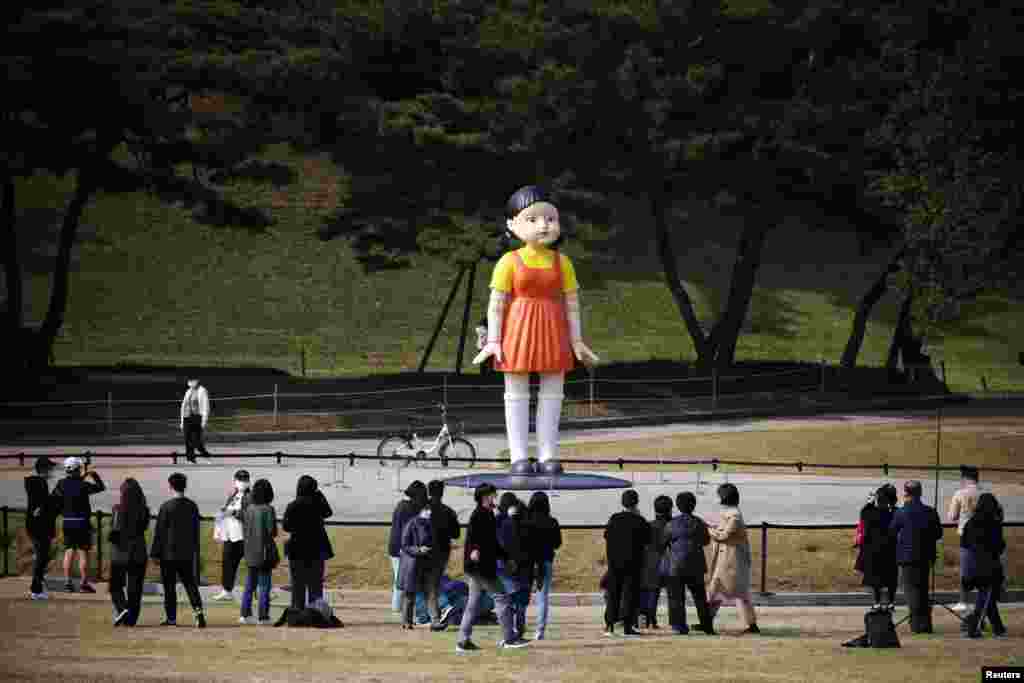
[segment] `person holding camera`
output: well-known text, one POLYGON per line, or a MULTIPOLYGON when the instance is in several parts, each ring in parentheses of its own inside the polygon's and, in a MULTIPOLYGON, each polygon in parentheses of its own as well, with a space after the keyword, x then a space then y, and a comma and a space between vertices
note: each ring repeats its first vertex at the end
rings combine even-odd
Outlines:
POLYGON ((63 531, 65 551, 63 565, 66 591, 73 592, 74 586, 71 580, 71 568, 76 554, 81 578, 80 591, 87 593, 96 593, 89 581, 87 572, 89 551, 92 547, 91 505, 89 497, 105 490, 105 484, 95 471, 85 471, 87 467, 82 459, 74 456, 65 459, 64 466, 66 477, 58 482, 51 494, 51 500, 56 510, 63 516, 63 531), (92 481, 86 481, 85 476, 91 477, 92 481))

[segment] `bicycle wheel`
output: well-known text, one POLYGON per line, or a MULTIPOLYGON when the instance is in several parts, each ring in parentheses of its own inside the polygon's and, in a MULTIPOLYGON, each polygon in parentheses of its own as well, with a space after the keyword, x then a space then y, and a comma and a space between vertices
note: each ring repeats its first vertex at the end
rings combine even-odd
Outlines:
POLYGON ((406 464, 409 458, 415 457, 415 452, 413 446, 407 439, 402 436, 396 435, 391 435, 384 438, 377 447, 377 453, 381 467, 389 465, 397 467, 406 464))
POLYGON ((443 443, 440 448, 439 455, 444 466, 447 466, 450 459, 458 459, 458 464, 466 463, 467 467, 473 467, 476 459, 476 450, 472 443, 461 437, 453 437, 450 442, 443 443))

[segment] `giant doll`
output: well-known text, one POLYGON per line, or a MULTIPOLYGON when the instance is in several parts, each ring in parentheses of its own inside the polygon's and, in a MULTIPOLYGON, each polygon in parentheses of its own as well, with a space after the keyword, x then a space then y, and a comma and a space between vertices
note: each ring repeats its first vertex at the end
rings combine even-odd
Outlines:
POLYGON ((529 429, 529 373, 538 373, 540 378, 536 426, 539 455, 539 474, 558 474, 563 471, 558 459, 558 434, 565 373, 573 368, 575 358, 590 367, 599 359, 583 342, 577 279, 571 260, 557 250, 561 235, 558 211, 546 189, 536 186, 526 186, 515 192, 506 205, 506 229, 525 244, 522 248, 505 253, 495 266, 490 285, 491 291, 487 315, 487 341, 473 362, 478 365, 493 356, 495 369, 504 373, 506 426, 513 474, 534 474, 527 448, 529 429))

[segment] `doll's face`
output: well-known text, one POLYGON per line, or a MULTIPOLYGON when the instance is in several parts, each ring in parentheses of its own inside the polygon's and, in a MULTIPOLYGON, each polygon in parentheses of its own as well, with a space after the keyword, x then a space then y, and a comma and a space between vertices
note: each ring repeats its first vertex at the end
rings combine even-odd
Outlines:
POLYGON ((559 213, 555 206, 546 202, 537 202, 529 206, 507 222, 508 229, 518 238, 525 243, 532 245, 549 245, 557 240, 560 235, 559 213))

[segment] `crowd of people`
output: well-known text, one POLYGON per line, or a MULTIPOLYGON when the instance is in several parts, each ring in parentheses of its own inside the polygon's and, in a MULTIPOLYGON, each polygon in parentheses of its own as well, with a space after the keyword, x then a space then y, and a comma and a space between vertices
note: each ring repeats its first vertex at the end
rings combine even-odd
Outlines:
MULTIPOLYGON (((474 490, 475 507, 465 528, 462 563, 466 581, 454 581, 446 574, 454 544, 463 533, 456 513, 443 502, 444 482, 412 482, 393 512, 388 544, 394 581, 392 606, 405 630, 426 622, 432 631, 444 631, 453 622, 460 624, 456 648, 461 653, 480 649, 472 640, 473 626, 493 617, 501 627, 500 648, 520 648, 547 637, 555 559, 564 539, 545 492, 534 492, 528 501, 484 483, 474 490), (526 639, 529 604, 537 607, 532 639, 526 639)), ((675 634, 687 635, 686 592, 693 598, 700 633, 715 634, 714 622, 721 605, 736 604, 745 622, 744 634, 760 634, 751 593, 752 554, 737 487, 727 482, 716 489, 722 510, 713 526, 694 514, 697 498, 691 491, 654 498, 651 522, 639 511, 639 494, 630 488, 621 495, 622 510, 610 516, 604 531, 607 571, 599 584, 605 595, 605 635, 638 636, 641 628, 658 629, 658 600, 663 589, 667 594, 669 626, 675 634)), ((164 626, 177 624, 177 583, 182 583, 198 628, 206 625, 199 586, 200 511, 186 495, 187 477, 178 471, 168 478, 169 498, 159 508, 148 548, 145 536, 151 521, 150 509, 140 483, 130 476, 120 485, 108 538, 112 548, 110 588, 115 627, 137 624, 148 560, 158 561, 164 596, 164 626)), ((921 501, 922 483, 908 480, 900 507, 894 485, 880 486, 861 511, 855 541, 858 551, 855 567, 874 596, 874 611, 892 611, 901 582, 913 633, 933 632, 930 581, 942 528, 937 511, 921 501)), ((214 538, 222 544, 222 586, 214 601, 233 600, 237 571, 244 558, 248 571, 240 602, 240 624, 270 624, 271 573, 281 561, 277 548, 278 522, 271 483, 238 469, 230 493, 215 519, 214 538)), ((65 590, 75 591, 70 572, 77 554, 82 592, 96 592, 87 579, 88 556, 93 544, 90 497, 106 489, 101 477, 76 456, 64 460, 64 476, 48 491, 56 464, 41 456, 24 484, 29 498, 26 527, 35 550, 31 599, 47 600, 45 576, 58 515, 63 517, 65 590)), ((985 618, 998 638, 1007 634, 997 606, 1006 575, 1002 507, 992 494, 977 491, 978 470, 964 466, 961 486, 949 504, 948 519, 957 525, 960 542, 961 602, 964 635, 978 638, 985 618), (969 591, 978 591, 972 610, 966 606, 969 591)), ((335 556, 324 523, 334 512, 313 476, 299 477, 294 500, 287 505, 280 527, 289 535, 283 547, 291 578, 291 610, 323 609, 326 561, 335 556)))

